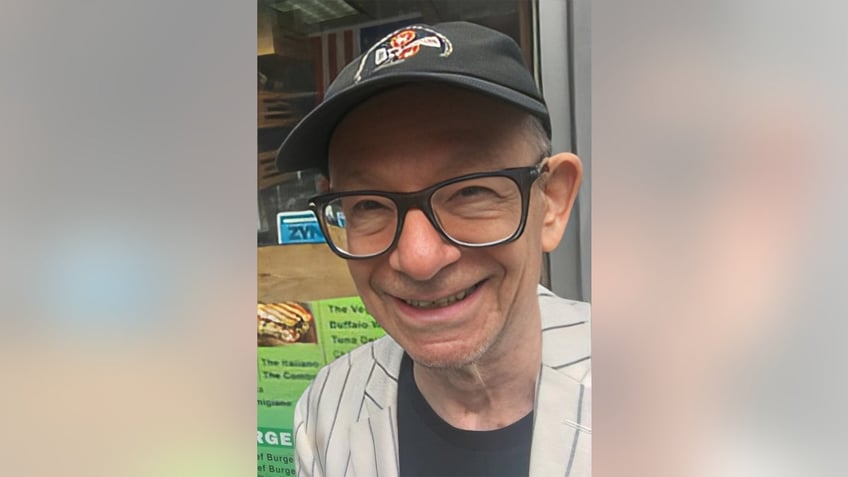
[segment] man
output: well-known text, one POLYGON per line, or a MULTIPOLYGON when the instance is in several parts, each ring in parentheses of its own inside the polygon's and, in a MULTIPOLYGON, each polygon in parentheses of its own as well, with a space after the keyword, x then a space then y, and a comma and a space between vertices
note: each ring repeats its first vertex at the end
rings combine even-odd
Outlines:
POLYGON ((554 249, 561 239, 583 175, 580 160, 571 153, 550 154, 550 123, 545 103, 523 62, 519 48, 509 37, 480 26, 462 22, 404 28, 391 34, 348 65, 328 89, 326 99, 297 126, 277 152, 279 170, 320 168, 328 178, 330 191, 310 202, 333 251, 347 260, 351 274, 366 307, 389 335, 325 366, 299 401, 294 422, 298 476, 529 475, 589 475, 590 464, 588 304, 562 300, 538 285, 543 253, 554 249))

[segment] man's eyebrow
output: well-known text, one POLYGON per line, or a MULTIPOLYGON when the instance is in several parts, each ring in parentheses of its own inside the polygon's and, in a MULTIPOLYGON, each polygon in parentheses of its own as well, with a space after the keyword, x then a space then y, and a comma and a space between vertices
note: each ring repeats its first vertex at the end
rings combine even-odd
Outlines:
MULTIPOLYGON (((353 183, 353 187, 346 187, 345 190, 363 190, 372 188, 367 186, 368 182, 367 178, 370 176, 370 172, 359 169, 361 170, 349 171, 345 171, 344 175, 346 182, 353 183)), ((337 184, 331 179, 328 192, 339 192, 337 184)))
MULTIPOLYGON (((450 172, 449 177, 458 176, 478 171, 472 170, 478 168, 483 165, 488 165, 485 170, 501 168, 499 166, 493 166, 488 164, 496 153, 492 151, 484 150, 477 150, 467 153, 458 153, 447 162, 452 165, 461 165, 454 170, 444 172, 450 172)), ((373 185, 371 179, 375 176, 370 170, 362 168, 356 168, 356 169, 344 171, 343 175, 347 183, 352 185, 345 188, 345 191, 366 190, 380 190, 381 188, 373 185)), ((339 192, 340 190, 331 179, 328 192, 339 192)))

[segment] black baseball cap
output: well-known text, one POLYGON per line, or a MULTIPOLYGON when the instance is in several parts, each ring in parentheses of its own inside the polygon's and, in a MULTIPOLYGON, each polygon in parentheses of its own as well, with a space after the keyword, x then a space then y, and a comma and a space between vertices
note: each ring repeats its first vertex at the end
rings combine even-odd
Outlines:
POLYGON ((317 168, 328 176, 328 148, 332 133, 347 113, 373 95, 407 83, 441 83, 471 90, 511 104, 540 118, 549 138, 551 134, 550 118, 545 102, 530 72, 525 66, 520 48, 512 38, 495 30, 468 22, 447 22, 431 26, 422 24, 403 27, 388 35, 343 68, 327 89, 323 102, 306 115, 290 133, 277 151, 276 164, 280 173, 317 168))

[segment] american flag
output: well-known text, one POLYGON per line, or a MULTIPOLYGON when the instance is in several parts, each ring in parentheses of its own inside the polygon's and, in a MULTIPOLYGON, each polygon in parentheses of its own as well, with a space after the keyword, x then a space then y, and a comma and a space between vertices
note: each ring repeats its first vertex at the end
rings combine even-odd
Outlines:
POLYGON ((313 58, 313 71, 319 103, 323 98, 324 93, 330 82, 336 77, 343 67, 354 59, 360 53, 359 28, 355 28, 324 33, 310 38, 313 58))
POLYGON ((327 87, 345 65, 352 61, 362 50, 370 47, 375 43, 393 31, 406 25, 419 22, 422 18, 416 14, 404 17, 397 17, 391 21, 358 25, 347 29, 329 31, 314 35, 310 37, 313 63, 313 73, 315 81, 318 102, 322 101, 327 87))

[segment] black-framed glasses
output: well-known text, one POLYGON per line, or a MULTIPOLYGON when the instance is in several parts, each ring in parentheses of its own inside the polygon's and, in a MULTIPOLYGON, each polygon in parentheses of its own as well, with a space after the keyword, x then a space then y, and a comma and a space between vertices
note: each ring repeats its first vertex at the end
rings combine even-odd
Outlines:
POLYGON ((310 208, 315 214, 330 247, 338 255, 346 259, 365 259, 380 255, 395 247, 408 210, 415 208, 422 211, 437 231, 449 242, 459 246, 480 248, 504 244, 519 238, 525 227, 532 183, 548 168, 543 162, 535 166, 510 168, 496 171, 468 174, 443 181, 417 192, 401 193, 367 190, 323 194, 310 199, 310 208))

